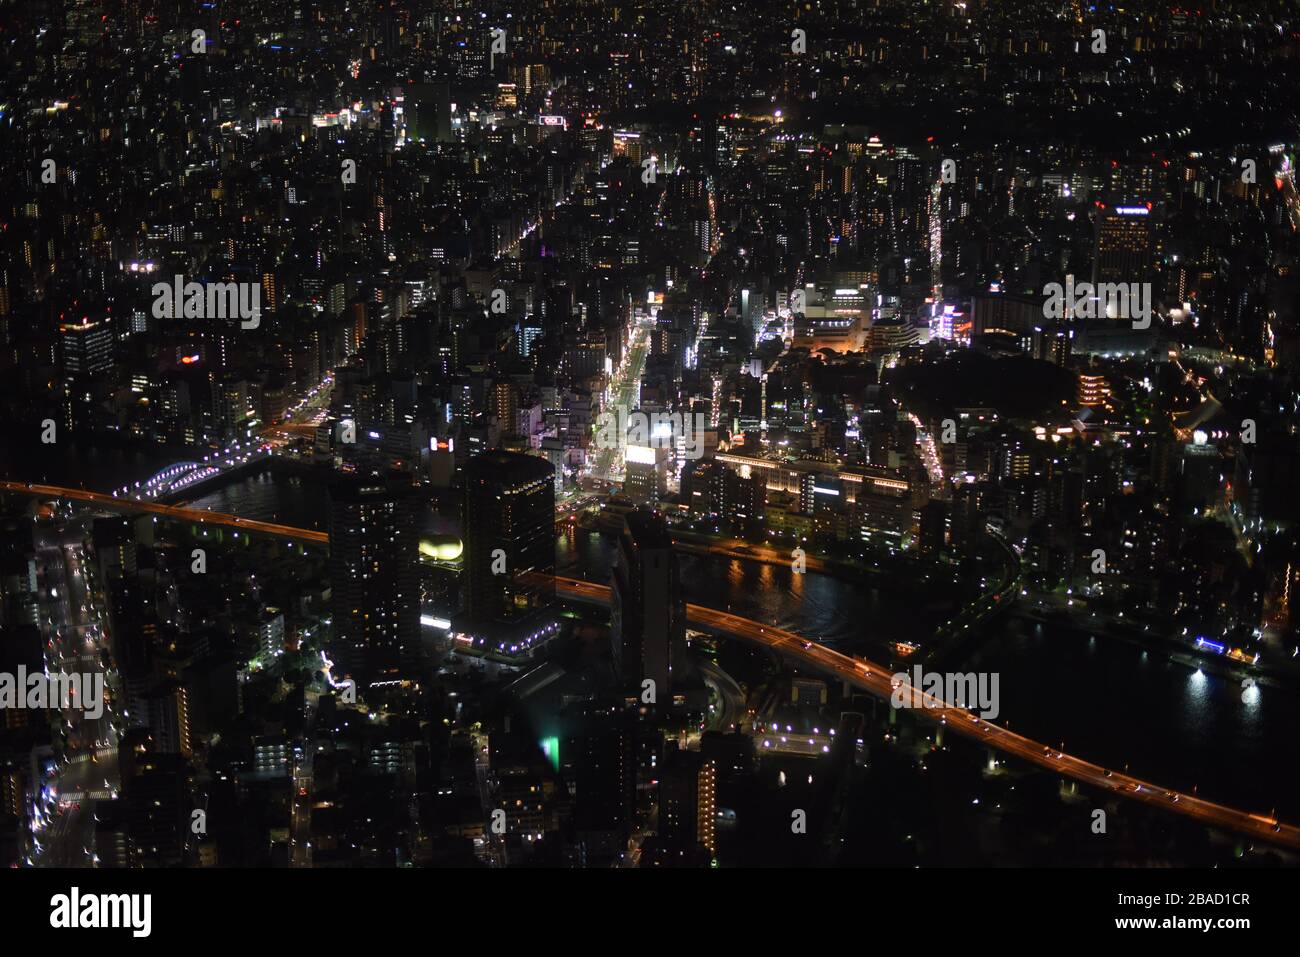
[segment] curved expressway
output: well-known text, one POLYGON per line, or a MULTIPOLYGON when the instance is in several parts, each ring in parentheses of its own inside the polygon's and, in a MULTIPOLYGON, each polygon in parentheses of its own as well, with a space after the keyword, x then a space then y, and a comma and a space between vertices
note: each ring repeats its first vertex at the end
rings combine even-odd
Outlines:
MULTIPOLYGON (((962 708, 952 706, 917 689, 912 689, 913 701, 920 699, 926 711, 954 732, 1002 752, 1102 790, 1190 817, 1210 826, 1242 833, 1262 840, 1300 849, 1300 828, 1156 786, 1147 781, 1107 769, 1062 752, 993 724, 962 708)), ((808 668, 825 673, 887 701, 893 696, 892 676, 887 667, 847 656, 785 630, 704 606, 686 604, 688 622, 695 627, 732 636, 780 652, 808 668)), ((556 576, 556 594, 572 599, 609 604, 610 587, 556 576)))
MULTIPOLYGON (((1084 761, 982 719, 968 711, 912 689, 913 700, 920 699, 927 711, 957 734, 1107 792, 1181 814, 1211 826, 1244 834, 1300 850, 1300 828, 1153 785, 1149 782, 1084 761)), ((871 662, 847 656, 788 631, 705 606, 687 604, 688 622, 699 628, 735 637, 786 655, 806 667, 832 676, 887 701, 894 694, 890 670, 871 662)), ((12 482, 0 482, 0 489, 24 494, 66 498, 121 510, 142 511, 206 525, 216 525, 304 541, 328 543, 328 533, 244 519, 226 514, 145 502, 76 489, 12 482)), ((608 605, 610 598, 610 587, 576 579, 556 576, 556 593, 562 597, 608 605)))

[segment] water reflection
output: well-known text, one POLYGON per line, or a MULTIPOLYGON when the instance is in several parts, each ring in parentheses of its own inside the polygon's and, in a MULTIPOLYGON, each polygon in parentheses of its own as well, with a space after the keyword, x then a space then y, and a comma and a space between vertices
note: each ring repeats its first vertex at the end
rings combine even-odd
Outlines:
MULTIPOLYGON (((1081 756, 1116 768, 1124 766, 1163 785, 1187 789, 1199 784, 1201 796, 1263 812, 1276 805, 1283 818, 1300 819, 1300 792, 1291 731, 1300 725, 1300 696, 1274 686, 1243 689, 1238 681, 1207 672, 1201 673, 1128 643, 1053 623, 1047 625, 1012 616, 995 623, 960 668, 999 672, 1002 713, 1017 730, 1045 741, 1066 741, 1081 756)), ((922 590, 846 583, 817 573, 795 574, 790 567, 691 556, 682 556, 682 578, 687 601, 719 607, 827 642, 845 651, 880 656, 887 640, 923 640, 941 613, 922 590)), ((320 484, 263 473, 196 500, 196 506, 324 530, 328 521, 328 495, 320 484)), ((558 572, 608 584, 617 546, 612 536, 570 531, 556 537, 558 572)), ((459 525, 452 509, 426 515, 425 530, 453 534, 459 525)))

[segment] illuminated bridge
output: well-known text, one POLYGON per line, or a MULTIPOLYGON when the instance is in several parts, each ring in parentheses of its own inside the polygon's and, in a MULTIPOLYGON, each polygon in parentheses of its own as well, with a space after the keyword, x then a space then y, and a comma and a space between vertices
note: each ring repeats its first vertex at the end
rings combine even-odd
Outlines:
POLYGON ((145 482, 140 484, 137 491, 133 493, 125 487, 118 492, 122 495, 133 494, 142 497, 156 497, 180 490, 199 481, 221 474, 221 469, 212 465, 196 462, 184 462, 174 464, 160 471, 145 482))
POLYGON ((166 467, 144 482, 124 486, 114 492, 114 496, 143 500, 155 500, 179 493, 227 473, 232 473, 268 457, 272 447, 269 443, 235 441, 226 447, 204 456, 203 461, 189 461, 174 463, 166 467))
MULTIPOLYGON (((1120 796, 1192 818, 1204 824, 1300 850, 1300 828, 1263 816, 1214 803, 1190 794, 1171 791, 1141 779, 1093 764, 1012 732, 969 711, 933 697, 919 689, 912 689, 912 698, 923 706, 919 711, 962 737, 1116 796, 1120 796)), ((698 629, 737 639, 780 654, 808 670, 825 674, 888 702, 893 696, 893 679, 890 670, 873 662, 847 656, 788 631, 703 605, 687 604, 687 623, 698 629)), ((222 526, 299 541, 328 544, 328 533, 243 519, 231 515, 116 498, 84 490, 13 482, 0 482, 0 489, 34 496, 67 498, 113 509, 143 511, 198 524, 222 526)), ((557 596, 606 606, 610 604, 610 586, 559 576, 555 578, 557 596)))

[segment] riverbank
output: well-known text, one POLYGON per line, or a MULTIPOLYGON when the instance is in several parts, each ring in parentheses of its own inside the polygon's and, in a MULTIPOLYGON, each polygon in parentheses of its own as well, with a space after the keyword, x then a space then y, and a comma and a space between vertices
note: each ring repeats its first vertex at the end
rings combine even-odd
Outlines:
POLYGON ((1187 667, 1244 683, 1250 680, 1261 686, 1300 691, 1300 679, 1294 669, 1262 663, 1239 662, 1209 651, 1199 651, 1184 642, 1180 636, 1139 630, 1136 623, 1120 622, 1112 618, 1082 620, 1058 608, 1050 608, 1022 601, 1020 612, 1022 617, 1045 624, 1062 625, 1121 642, 1187 667))

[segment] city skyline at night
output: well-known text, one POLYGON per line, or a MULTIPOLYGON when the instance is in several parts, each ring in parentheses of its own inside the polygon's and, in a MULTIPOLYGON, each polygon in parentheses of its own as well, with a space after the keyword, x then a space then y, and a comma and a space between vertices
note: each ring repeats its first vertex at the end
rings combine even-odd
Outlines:
MULTIPOLYGON (((126 871, 205 869, 921 869, 1213 869, 1231 875, 1295 868, 1300 848, 1294 733, 1300 718, 1300 513, 1300 194, 1300 16, 1284 1, 1217 0, 1204 6, 929 0, 677 4, 612 0, 323 0, 43 0, 1 4, 0 168, 0 864, 18 871, 95 871, 100 884, 57 885, 64 928, 126 871)), ((1089 917, 1125 919, 1151 907, 1112 897, 1089 917)))

